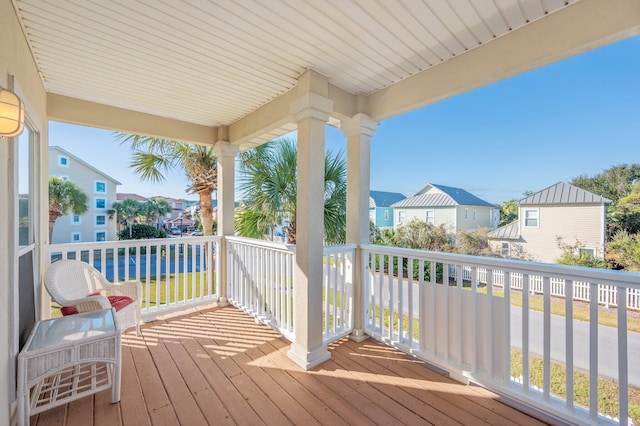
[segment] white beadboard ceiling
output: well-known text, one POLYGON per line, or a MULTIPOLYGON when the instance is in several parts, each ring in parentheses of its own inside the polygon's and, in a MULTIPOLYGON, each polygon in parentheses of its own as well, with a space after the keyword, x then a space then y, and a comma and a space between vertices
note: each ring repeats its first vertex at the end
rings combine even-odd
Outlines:
POLYGON ((483 44, 578 1, 551 0, 256 0, 12 0, 19 16, 46 89, 52 93, 209 126, 228 125, 292 88, 305 70, 312 69, 328 77, 331 83, 351 93, 368 95, 483 44))

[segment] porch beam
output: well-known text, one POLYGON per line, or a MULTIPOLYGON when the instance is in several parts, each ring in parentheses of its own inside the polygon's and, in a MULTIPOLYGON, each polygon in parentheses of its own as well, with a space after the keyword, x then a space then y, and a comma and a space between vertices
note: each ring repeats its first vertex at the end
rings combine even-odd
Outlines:
POLYGON ((360 250, 360 244, 369 244, 369 203, 370 181, 370 141, 377 127, 378 123, 364 114, 357 114, 350 119, 341 121, 341 129, 347 140, 347 208, 346 241, 357 245, 354 261, 354 317, 353 330, 350 336, 352 340, 360 342, 367 338, 364 332, 363 322, 364 312, 364 290, 363 261, 360 250))
POLYGON ((238 147, 225 141, 218 141, 214 148, 214 152, 217 158, 217 176, 218 180, 217 197, 218 204, 217 209, 217 234, 223 237, 221 240, 217 260, 219 263, 219 273, 216 290, 219 297, 218 302, 219 306, 224 306, 228 305, 228 289, 226 245, 225 237, 235 235, 234 218, 235 192, 235 156, 239 151, 238 147))
POLYGON ((374 119, 380 121, 486 85, 602 46, 640 33, 640 3, 636 0, 619 0, 612 2, 597 0, 580 0, 561 10, 507 34, 392 85, 369 96, 366 109, 361 110, 374 119))
POLYGON ((217 127, 206 126, 116 107, 106 105, 51 93, 47 93, 47 118, 51 120, 133 134, 142 134, 154 137, 211 146, 218 138, 218 131, 217 127))
POLYGON ((297 166, 298 170, 296 220, 296 264, 294 278, 294 331, 295 339, 288 353, 288 357, 305 370, 311 369, 332 357, 323 343, 322 332, 322 299, 323 261, 324 173, 325 125, 333 108, 333 101, 327 98, 327 83, 325 78, 309 70, 301 78, 299 83, 307 92, 296 99, 290 107, 298 127, 298 151, 297 166))

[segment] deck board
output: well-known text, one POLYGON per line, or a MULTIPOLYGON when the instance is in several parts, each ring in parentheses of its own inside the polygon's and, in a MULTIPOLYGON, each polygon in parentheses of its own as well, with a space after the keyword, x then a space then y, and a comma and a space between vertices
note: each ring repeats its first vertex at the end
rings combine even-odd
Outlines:
POLYGON ((471 425, 544 424, 539 421, 502 403, 494 394, 483 388, 459 384, 428 368, 422 362, 372 340, 358 343, 345 339, 330 345, 331 360, 308 372, 302 370, 286 356, 290 343, 270 328, 258 324, 235 307, 210 309, 143 325, 140 337, 133 330, 123 335, 122 359, 123 363, 121 402, 110 404, 111 392, 107 391, 32 417, 30 424, 40 426, 72 424, 95 425, 136 425, 262 424, 393 425, 400 424, 471 425))

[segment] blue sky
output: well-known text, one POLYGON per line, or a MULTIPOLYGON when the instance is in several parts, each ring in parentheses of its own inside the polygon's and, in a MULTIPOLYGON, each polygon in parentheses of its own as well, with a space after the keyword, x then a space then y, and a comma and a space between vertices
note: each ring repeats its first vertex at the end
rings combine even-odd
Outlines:
MULTIPOLYGON (((563 180, 567 181, 581 174, 594 175, 616 164, 640 162, 640 35, 632 38, 499 82, 381 122, 372 140, 371 151, 371 189, 403 193, 409 197, 427 183, 461 187, 493 204, 522 196, 525 191, 537 191, 563 180)), ((197 199, 184 193, 187 182, 181 172, 169 173, 164 184, 141 183, 128 167, 130 149, 115 142, 112 132, 52 122, 49 131, 50 145, 60 146, 123 183, 118 192, 134 192, 144 196, 163 195, 178 198, 197 199)), ((345 151, 345 140, 338 129, 327 127, 326 147, 333 152, 345 151)))

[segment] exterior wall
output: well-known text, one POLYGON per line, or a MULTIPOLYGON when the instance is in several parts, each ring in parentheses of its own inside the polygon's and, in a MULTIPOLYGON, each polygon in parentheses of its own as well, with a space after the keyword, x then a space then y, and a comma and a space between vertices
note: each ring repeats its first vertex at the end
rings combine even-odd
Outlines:
POLYGON ((390 207, 376 207, 375 210, 375 223, 378 228, 392 228, 394 225, 394 220, 393 209, 390 207), (387 216, 387 219, 385 219, 385 212, 387 216))
POLYGON ((81 188, 88 195, 88 209, 86 213, 81 215, 79 223, 73 223, 73 215, 69 215, 58 218, 55 224, 51 244, 75 242, 90 242, 97 241, 96 234, 105 232, 107 241, 116 240, 117 226, 115 217, 110 219, 107 211, 111 209, 116 199, 117 184, 109 177, 94 170, 63 151, 55 148, 49 148, 49 176, 54 177, 63 177, 67 178, 81 188), (97 192, 96 187, 97 181, 105 183, 105 192, 97 192), (60 156, 67 158, 68 162, 68 167, 60 166, 60 156), (98 199, 106 199, 104 208, 99 207, 97 203, 98 199), (96 220, 104 215, 104 225, 99 225, 96 220), (72 238, 79 233, 80 240, 72 238))
MULTIPOLYGON (((46 186, 46 163, 48 139, 47 112, 46 106, 47 96, 12 5, 11 1, 0 1, 0 86, 11 89, 24 101, 28 125, 33 131, 33 147, 30 164, 33 175, 32 200, 34 201, 32 217, 34 244, 31 248, 34 262, 33 269, 36 284, 35 295, 37 304, 40 297, 42 250, 47 233, 45 201, 47 197, 46 186), (9 75, 14 76, 14 86, 10 86, 9 75)), ((11 415, 15 412, 15 393, 16 385, 15 374, 16 356, 18 352, 18 316, 19 312, 18 285, 19 281, 18 262, 19 251, 18 244, 19 205, 17 146, 17 139, 0 139, 0 205, 3 213, 0 217, 0 287, 0 341, 4 343, 0 355, 0 425, 12 424, 11 415)), ((39 306, 36 305, 36 317, 40 317, 39 306)), ((32 309, 27 305, 24 309, 32 309)))
POLYGON ((524 244, 522 239, 518 240, 493 240, 489 239, 489 245, 493 252, 500 254, 502 257, 506 258, 522 260, 533 260, 526 250, 525 244, 524 244), (503 243, 508 244, 506 252, 503 252, 503 243))
POLYGON ((399 222, 400 211, 405 211, 405 223, 409 222, 415 218, 422 221, 426 221, 427 213, 428 210, 434 210, 434 225, 437 226, 444 225, 448 232, 455 232, 456 209, 455 205, 450 207, 418 208, 394 208, 393 221, 394 229, 403 224, 399 222))
POLYGON ((492 213, 493 207, 475 206, 458 206, 457 211, 457 221, 456 219, 457 226, 456 232, 464 230, 468 232, 474 231, 481 228, 492 228, 492 213))
POLYGON ((604 258, 605 224, 605 208, 601 205, 574 205, 532 206, 528 205, 519 207, 520 229, 520 234, 528 254, 536 261, 553 263, 562 253, 557 244, 556 237, 561 235, 565 244, 575 244, 576 239, 585 244, 585 248, 593 248, 597 257, 604 258), (539 209, 538 228, 525 227, 525 211, 531 209, 539 209))

